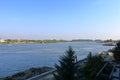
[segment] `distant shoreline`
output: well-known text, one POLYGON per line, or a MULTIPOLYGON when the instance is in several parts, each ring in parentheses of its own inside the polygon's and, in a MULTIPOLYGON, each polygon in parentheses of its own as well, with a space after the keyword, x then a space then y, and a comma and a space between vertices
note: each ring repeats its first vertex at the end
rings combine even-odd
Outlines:
POLYGON ((50 43, 54 43, 67 42, 93 42, 93 40, 86 39, 72 40, 55 40, 57 39, 49 40, 18 40, 14 39, 16 40, 9 39, 7 40, 4 41, 6 42, 0 43, 1 44, 39 44, 50 43))

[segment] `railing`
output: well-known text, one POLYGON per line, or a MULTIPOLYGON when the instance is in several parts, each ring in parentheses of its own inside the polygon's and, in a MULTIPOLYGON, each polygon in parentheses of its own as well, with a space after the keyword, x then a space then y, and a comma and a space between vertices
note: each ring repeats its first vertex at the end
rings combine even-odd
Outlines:
POLYGON ((111 73, 109 77, 109 80, 112 78, 112 75, 115 69, 115 66, 117 65, 114 65, 111 73))
POLYGON ((103 70, 108 64, 109 63, 105 63, 105 64, 102 68, 97 74, 96 77, 99 77, 103 70))
POLYGON ((120 80, 120 63, 117 67, 119 68, 119 80, 120 80))
MULTIPOLYGON (((28 79, 26 80, 44 80, 43 77, 52 76, 50 75, 52 74, 53 75, 56 71, 56 69, 49 71, 41 74, 28 79)), ((48 78, 49 78, 50 77, 48 77, 48 78)))
POLYGON ((114 65, 112 72, 111 73, 110 77, 109 77, 109 80, 115 79, 115 80, 120 80, 120 66, 117 65, 114 65), (118 75, 114 75, 115 72, 118 73, 118 75), (117 72, 117 71, 119 71, 117 72), (117 69, 118 69, 118 70, 117 69))
MULTIPOLYGON (((53 75, 56 71, 56 69, 49 71, 36 76, 32 77, 28 79, 25 80, 54 80, 54 76, 53 75)), ((76 65, 85 61, 86 60, 88 59, 86 58, 81 60, 80 59, 77 63, 76 61, 76 65)))
POLYGON ((96 80, 103 80, 101 79, 108 80, 113 80, 111 79, 115 80, 113 79, 118 80, 120 80, 120 66, 118 66, 115 64, 110 68, 112 68, 110 74, 106 74, 104 73, 104 69, 107 69, 109 67, 109 63, 106 63, 97 74, 96 76, 96 80), (117 72, 118 75, 116 75, 117 72), (117 71, 116 72, 116 70, 117 70, 117 71), (103 72, 103 73, 102 74, 102 72, 103 72))

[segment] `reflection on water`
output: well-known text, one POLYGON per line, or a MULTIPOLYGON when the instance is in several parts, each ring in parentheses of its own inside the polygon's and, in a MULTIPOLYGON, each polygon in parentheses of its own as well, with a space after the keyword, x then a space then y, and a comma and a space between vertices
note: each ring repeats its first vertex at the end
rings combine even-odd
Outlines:
POLYGON ((111 48, 111 46, 102 46, 101 43, 89 42, 68 42, 64 43, 56 43, 40 44, 16 44, 10 45, 10 46, 6 44, 0 45, 0 77, 4 77, 20 71, 33 67, 47 66, 54 67, 54 64, 58 62, 59 56, 63 55, 66 50, 67 48, 68 50, 68 46, 72 46, 75 51, 77 55, 79 60, 85 58, 88 54, 90 51, 94 54, 96 54, 98 52, 107 50, 111 48))

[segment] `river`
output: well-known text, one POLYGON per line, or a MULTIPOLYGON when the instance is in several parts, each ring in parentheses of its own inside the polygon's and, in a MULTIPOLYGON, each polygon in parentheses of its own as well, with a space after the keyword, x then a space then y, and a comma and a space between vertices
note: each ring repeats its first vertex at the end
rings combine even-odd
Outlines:
POLYGON ((105 51, 113 47, 114 46, 102 46, 102 44, 101 43, 91 42, 65 42, 61 43, 54 43, 38 44, 11 44, 13 45, 4 44, 0 45, 0 77, 5 77, 11 75, 20 71, 22 71, 28 69, 32 67, 36 67, 47 66, 54 67, 54 64, 57 63, 58 63, 59 56, 62 56, 68 48, 69 46, 73 46, 72 47, 76 53, 76 54, 78 58, 78 60, 80 60, 87 57, 88 53, 91 52, 92 52, 93 55, 98 54, 98 52, 103 51, 105 51))

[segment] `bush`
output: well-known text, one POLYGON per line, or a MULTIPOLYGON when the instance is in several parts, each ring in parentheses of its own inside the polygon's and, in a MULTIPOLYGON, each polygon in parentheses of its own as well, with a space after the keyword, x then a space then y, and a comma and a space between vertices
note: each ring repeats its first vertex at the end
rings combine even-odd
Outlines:
POLYGON ((114 56, 116 63, 120 64, 120 40, 116 45, 114 49, 110 51, 114 53, 114 56))
POLYGON ((85 80, 94 80, 96 76, 96 75, 104 64, 104 62, 101 56, 92 56, 91 52, 88 56, 87 61, 85 65, 86 66, 82 68, 81 71, 82 76, 86 77, 85 78, 85 80))

